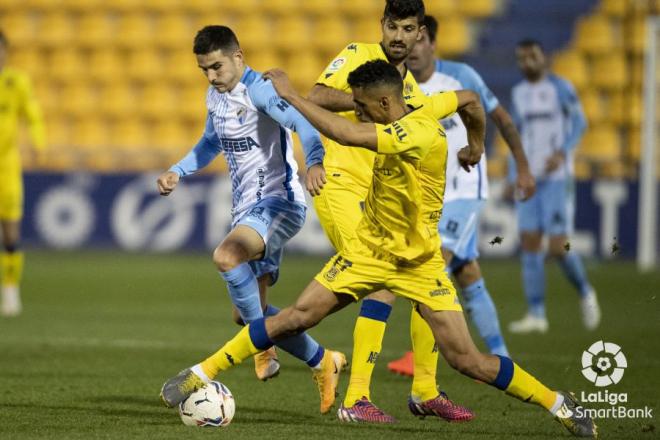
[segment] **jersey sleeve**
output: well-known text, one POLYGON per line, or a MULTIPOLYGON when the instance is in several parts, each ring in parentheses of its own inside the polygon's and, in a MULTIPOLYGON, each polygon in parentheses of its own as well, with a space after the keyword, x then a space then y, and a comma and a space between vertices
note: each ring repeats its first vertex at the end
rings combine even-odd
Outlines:
POLYGON ((358 43, 351 43, 338 54, 329 64, 317 80, 316 83, 339 90, 346 91, 349 89, 348 82, 348 77, 349 73, 359 66, 362 62, 366 61, 364 50, 358 43))
POLYGON ((172 166, 169 170, 175 172, 181 177, 193 174, 208 165, 222 150, 220 142, 214 128, 212 119, 209 114, 207 117, 204 133, 199 141, 185 157, 176 164, 172 166))
POLYGON ((248 88, 249 95, 253 103, 258 110, 270 117, 281 125, 297 132, 299 136, 305 155, 305 161, 308 168, 313 165, 322 163, 324 158, 325 153, 319 132, 292 106, 278 95, 271 82, 259 80, 248 88))
POLYGON ((499 100, 488 87, 478 72, 468 65, 462 65, 459 79, 463 87, 463 88, 471 90, 477 93, 479 96, 486 113, 490 113, 499 106, 499 100))
POLYGON ((447 91, 434 94, 429 96, 428 105, 430 106, 432 113, 436 119, 440 120, 445 118, 456 112, 458 107, 458 99, 456 93, 453 91, 447 91))
POLYGON ((380 154, 403 155, 409 158, 420 159, 425 156, 432 143, 430 130, 439 128, 428 127, 411 118, 404 118, 386 125, 379 124, 375 124, 377 132, 377 152, 380 154))
POLYGON ((45 131, 45 127, 42 114, 41 109, 33 93, 30 81, 26 76, 21 76, 18 82, 19 86, 19 92, 20 96, 19 103, 20 113, 25 119, 31 141, 35 149, 40 150, 44 150, 46 146, 45 131))

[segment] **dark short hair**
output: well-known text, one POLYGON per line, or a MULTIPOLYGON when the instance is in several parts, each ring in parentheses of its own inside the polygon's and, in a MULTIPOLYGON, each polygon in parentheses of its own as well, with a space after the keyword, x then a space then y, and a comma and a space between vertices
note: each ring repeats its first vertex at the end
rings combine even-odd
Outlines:
POLYGON ((435 43, 438 29, 438 22, 434 17, 430 15, 426 15, 424 18, 423 24, 426 28, 429 38, 430 42, 435 43))
POLYGON ((544 51, 543 45, 537 40, 532 38, 528 38, 521 40, 517 43, 517 47, 522 48, 526 48, 537 47, 542 51, 544 51))
POLYGON ((367 88, 385 85, 393 87, 398 90, 398 94, 402 94, 403 88, 403 81, 401 75, 396 67, 384 60, 369 61, 361 65, 349 73, 347 81, 351 88, 367 88))
POLYGON ((8 41, 6 35, 0 29, 0 44, 7 46, 8 45, 8 41))
POLYGON ((203 27, 196 35, 194 41, 193 52, 198 55, 208 54, 217 50, 221 50, 226 53, 232 53, 240 48, 240 46, 237 38, 233 31, 228 26, 214 25, 213 25, 203 27))
POLYGON ((425 14, 425 9, 423 0, 387 0, 383 16, 384 18, 388 18, 396 20, 400 20, 412 17, 416 17, 420 25, 423 22, 425 14))

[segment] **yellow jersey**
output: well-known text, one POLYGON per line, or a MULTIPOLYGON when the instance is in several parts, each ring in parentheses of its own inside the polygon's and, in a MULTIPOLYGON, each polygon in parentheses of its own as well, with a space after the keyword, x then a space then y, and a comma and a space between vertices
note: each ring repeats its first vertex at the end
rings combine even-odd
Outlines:
MULTIPOLYGON (((348 74, 367 61, 380 60, 388 60, 380 44, 358 43, 351 43, 338 54, 316 81, 317 84, 321 84, 344 92, 351 93, 351 89, 347 82, 348 74)), ((351 184, 358 184, 367 189, 370 183, 375 154, 371 151, 359 148, 346 148, 331 140, 325 139, 325 152, 324 165, 331 177, 333 173, 348 174, 353 178, 351 184)), ((407 101, 424 95, 410 71, 407 71, 404 79, 404 97, 407 101)), ((354 111, 337 113, 353 121, 357 121, 354 111)))
POLYGON ((27 76, 11 68, 3 68, 0 72, 0 169, 4 170, 13 169, 20 169, 20 157, 18 145, 19 122, 20 118, 26 122, 34 148, 41 150, 45 145, 44 127, 40 109, 32 93, 30 82, 27 76))
POLYGON ((376 124, 378 143, 373 170, 373 176, 365 204, 364 215, 356 231, 358 238, 378 256, 391 260, 398 265, 419 265, 433 257, 440 249, 440 240, 437 230, 437 223, 442 211, 447 157, 447 145, 445 133, 438 121, 457 111, 457 94, 453 91, 433 95, 423 100, 424 104, 414 109, 398 120, 386 125, 376 124))

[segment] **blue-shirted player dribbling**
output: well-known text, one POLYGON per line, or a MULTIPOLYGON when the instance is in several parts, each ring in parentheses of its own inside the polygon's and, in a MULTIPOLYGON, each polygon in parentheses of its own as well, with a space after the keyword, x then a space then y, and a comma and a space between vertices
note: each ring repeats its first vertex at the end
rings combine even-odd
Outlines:
MULTIPOLYGON (((232 229, 213 253, 213 260, 224 280, 234 305, 234 318, 239 323, 249 323, 262 317, 276 314, 279 310, 266 302, 266 288, 276 282, 284 245, 303 227, 306 211, 303 190, 297 179, 297 166, 293 156, 291 129, 299 134, 306 157, 307 172, 306 185, 311 194, 317 194, 325 182, 325 172, 322 165, 324 152, 319 134, 293 107, 279 97, 270 82, 246 65, 236 35, 227 26, 207 26, 198 32, 193 44, 198 64, 210 83, 206 99, 208 114, 203 136, 194 148, 180 161, 159 177, 158 188, 162 195, 169 195, 175 188, 180 178, 194 173, 209 164, 218 154, 223 153, 227 161, 232 184, 232 229)), ((311 366, 321 397, 321 413, 328 412, 334 402, 339 373, 347 363, 342 353, 326 350, 307 334, 301 334, 281 341, 278 346, 311 366)), ((279 363, 274 350, 268 350, 255 356, 255 368, 258 379, 266 380, 279 374, 279 363)), ((194 371, 198 376, 204 378, 203 371, 194 371)))

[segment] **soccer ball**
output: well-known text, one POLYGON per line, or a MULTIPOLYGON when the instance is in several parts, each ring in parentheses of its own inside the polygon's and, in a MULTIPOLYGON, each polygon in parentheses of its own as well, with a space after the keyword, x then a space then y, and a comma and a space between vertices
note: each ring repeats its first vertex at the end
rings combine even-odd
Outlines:
POLYGON ((179 412, 181 419, 185 425, 192 426, 215 427, 225 427, 230 423, 235 413, 235 404, 233 396, 231 392, 226 386, 216 381, 212 381, 192 394, 185 400, 179 404, 179 412))

